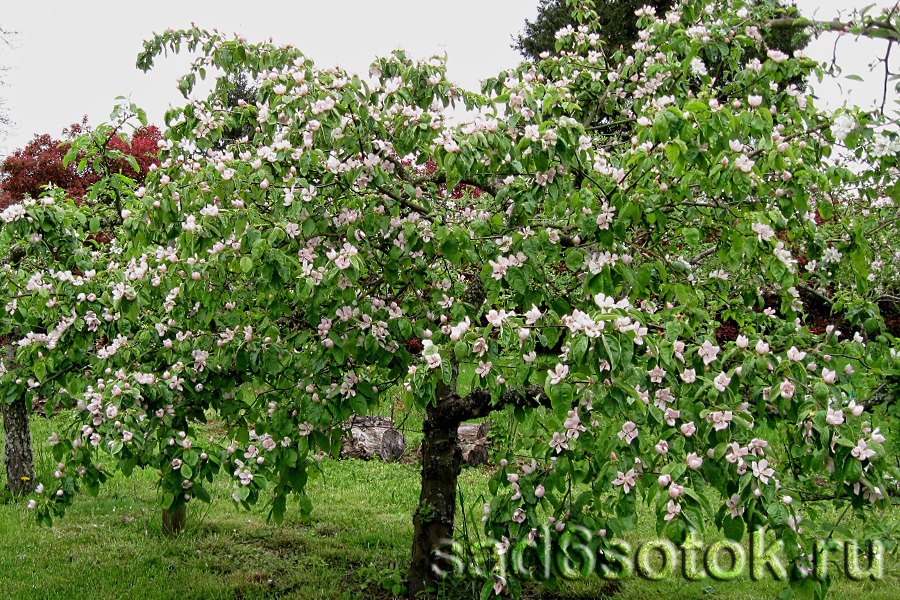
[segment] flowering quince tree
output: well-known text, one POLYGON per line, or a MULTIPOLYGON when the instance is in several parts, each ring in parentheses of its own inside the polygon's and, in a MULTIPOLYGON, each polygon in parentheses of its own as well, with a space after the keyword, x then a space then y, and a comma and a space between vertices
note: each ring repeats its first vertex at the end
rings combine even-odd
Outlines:
MULTIPOLYGON (((446 79, 444 60, 413 61, 400 50, 371 64, 370 78, 316 66, 295 48, 245 42, 199 29, 168 31, 147 42, 137 65, 146 71, 163 52, 187 49, 200 55, 180 84, 188 102, 169 111, 157 169, 123 199, 114 244, 92 248, 82 242, 86 211, 56 195, 7 209, 1 214, 6 239, 45 247, 53 262, 6 266, 7 316, 21 331, 14 370, 2 376, 5 389, 69 404, 82 427, 50 437, 59 468, 31 500, 40 521, 61 513, 80 486, 94 490, 110 471, 149 467, 159 472, 163 507, 173 511, 193 499, 210 500, 205 485, 220 471, 233 478, 233 499, 245 506, 263 500, 279 522, 293 493, 304 515, 312 509, 304 490, 318 458, 339 451, 341 422, 397 388, 425 413, 421 497, 415 514, 409 592, 426 591, 452 563, 434 551, 453 535, 460 455, 456 427, 463 421, 505 412, 519 424, 500 456, 485 514, 487 533, 512 548, 543 536, 563 553, 581 531, 593 533, 586 548, 601 559, 613 537, 634 527, 639 502, 650 506, 659 533, 677 541, 712 522, 734 541, 763 526, 784 542, 792 586, 822 595, 828 586, 810 568, 815 537, 840 525, 822 505, 831 501, 863 512, 884 506, 895 476, 876 420, 900 368, 897 343, 885 325, 878 303, 896 292, 896 136, 880 114, 847 109, 834 116, 816 110, 812 97, 786 81, 820 71, 814 61, 761 48, 761 30, 775 17, 764 4, 686 2, 662 16, 642 9, 640 39, 631 50, 608 57, 595 49, 594 14, 578 9, 581 27, 559 31, 559 54, 486 80, 480 94, 459 89, 446 79), (259 83, 256 102, 228 106, 228 78, 220 76, 208 97, 191 97, 196 81, 211 72, 252 75, 259 83), (834 324, 812 323, 805 304, 810 295, 833 305, 834 324), (220 149, 221 133, 246 124, 254 134, 220 149), (50 244, 34 240, 52 218, 65 223, 50 244), (457 124, 445 112, 450 103, 463 104, 476 116, 457 124), (716 326, 727 317, 739 325, 735 339, 716 338, 716 326), (835 159, 835 147, 844 147, 863 164, 851 170, 835 159), (224 434, 202 435, 198 425, 214 414, 224 434)), ((496 572, 484 582, 483 595, 519 590, 517 573, 496 572)), ((896 31, 886 16, 841 25, 849 30, 896 31)))

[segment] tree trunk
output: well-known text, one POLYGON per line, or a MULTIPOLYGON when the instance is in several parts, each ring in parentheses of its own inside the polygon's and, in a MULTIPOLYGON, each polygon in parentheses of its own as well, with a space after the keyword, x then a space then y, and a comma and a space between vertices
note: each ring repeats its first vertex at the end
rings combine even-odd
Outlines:
POLYGON ((29 420, 25 397, 21 395, 11 404, 2 406, 2 411, 5 440, 5 451, 7 482, 10 492, 15 496, 26 494, 32 491, 35 477, 30 435, 29 420))
MULTIPOLYGON (((0 399, 0 413, 2 413, 5 441, 5 453, 7 481, 8 487, 13 496, 17 496, 29 493, 33 489, 35 476, 30 434, 29 417, 24 391, 15 401, 7 405, 0 399)), ((15 360, 16 346, 6 338, 3 361, 7 370, 15 369, 17 365, 15 360)))
POLYGON ((164 534, 170 536, 175 535, 184 529, 186 517, 186 504, 182 504, 174 512, 170 512, 168 509, 163 509, 162 516, 162 529, 164 534))
POLYGON ((411 565, 409 581, 409 596, 415 597, 430 589, 435 589, 439 578, 433 567, 446 571, 452 568, 447 561, 435 560, 433 554, 436 549, 453 538, 457 479, 461 469, 462 457, 457 431, 458 421, 438 418, 436 409, 431 407, 427 410, 423 428, 424 437, 422 447, 422 478, 419 504, 413 519, 414 528, 411 565))

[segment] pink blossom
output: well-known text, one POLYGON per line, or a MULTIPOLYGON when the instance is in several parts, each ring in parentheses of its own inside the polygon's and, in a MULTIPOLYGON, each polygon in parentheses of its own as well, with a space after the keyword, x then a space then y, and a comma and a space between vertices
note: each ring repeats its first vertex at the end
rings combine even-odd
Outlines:
POLYGON ((478 366, 475 371, 478 375, 482 377, 486 377, 489 373, 492 367, 492 362, 486 362, 479 361, 478 366))
POLYGON ((844 423, 844 416, 842 411, 836 411, 830 407, 828 407, 826 415, 826 422, 830 425, 836 426, 844 423))
POLYGON ((774 474, 774 469, 769 467, 768 459, 762 459, 753 463, 752 468, 753 476, 758 478, 764 484, 768 484, 769 480, 774 474))
POLYGON ((667 513, 664 517, 664 520, 668 521, 674 519, 681 511, 681 505, 673 501, 675 500, 669 500, 667 506, 667 513))
POLYGON ((564 450, 568 450, 567 437, 563 434, 558 432, 554 432, 552 440, 549 443, 550 447, 555 450, 556 454, 560 453, 564 450))
POLYGON ((552 370, 547 370, 550 378, 550 383, 554 385, 561 383, 565 379, 569 372, 569 367, 564 364, 560 363, 552 370))
POLYGON ((625 422, 622 428, 617 434, 618 438, 623 440, 629 444, 638 437, 638 430, 634 422, 630 421, 625 422))
POLYGON ((794 362, 799 362, 803 360, 807 356, 807 352, 801 352, 793 345, 786 353, 788 359, 794 362))
POLYGON ((860 461, 868 460, 869 459, 876 455, 875 451, 867 447, 867 442, 863 439, 859 439, 856 447, 851 450, 851 455, 855 457, 860 461))
POLYGON ((795 387, 790 380, 785 379, 780 385, 780 393, 782 397, 787 398, 792 398, 795 392, 795 387))
POLYGON ((666 374, 666 371, 662 369, 658 365, 648 372, 649 377, 650 375, 651 382, 656 383, 661 383, 666 374))
POLYGON ((708 339, 701 346, 698 352, 706 366, 715 361, 721 347, 712 344, 708 339))
POLYGON ((727 387, 731 382, 731 378, 727 376, 723 371, 714 379, 714 387, 720 392, 724 392, 727 387))
POLYGON ((616 478, 613 482, 613 485, 623 487, 625 493, 628 494, 632 488, 636 485, 635 480, 635 473, 634 469, 631 469, 625 473, 619 471, 616 478))

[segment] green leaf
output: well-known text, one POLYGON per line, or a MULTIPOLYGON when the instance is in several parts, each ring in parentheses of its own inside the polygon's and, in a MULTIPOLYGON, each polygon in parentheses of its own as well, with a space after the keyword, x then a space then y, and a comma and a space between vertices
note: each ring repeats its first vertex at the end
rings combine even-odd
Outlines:
POLYGON ((686 243, 692 246, 696 246, 699 242, 700 236, 700 230, 697 228, 686 228, 682 230, 685 238, 686 243))
POLYGON ((567 251, 565 260, 568 268, 572 271, 578 271, 583 266, 584 256, 582 252, 573 248, 571 248, 567 251))
POLYGON ((442 378, 445 384, 450 385, 452 382, 452 366, 449 360, 443 360, 441 364, 441 370, 442 378))
POLYGON ((561 420, 565 420, 569 411, 572 410, 573 400, 573 391, 571 384, 562 383, 550 386, 549 393, 552 409, 555 415, 561 420))
POLYGON ((240 259, 240 266, 243 273, 249 273, 253 268, 253 260, 249 257, 245 256, 240 259))
POLYGON ((723 530, 727 539, 739 542, 742 540, 745 530, 745 525, 744 521, 741 517, 731 518, 730 515, 723 519, 723 530))
POLYGON ((476 365, 467 362, 459 364, 459 370, 456 387, 457 394, 462 397, 464 397, 471 393, 475 376, 476 365))

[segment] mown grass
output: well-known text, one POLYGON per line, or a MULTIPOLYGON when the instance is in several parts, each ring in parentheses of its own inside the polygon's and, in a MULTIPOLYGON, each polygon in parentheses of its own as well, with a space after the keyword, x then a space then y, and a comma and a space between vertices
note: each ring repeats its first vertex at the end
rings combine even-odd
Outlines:
MULTIPOLYGON (((248 512, 230 503, 227 483, 218 482, 212 505, 190 505, 187 530, 173 539, 162 535, 154 474, 138 471, 131 479, 117 477, 102 489, 98 497, 82 496, 52 528, 37 527, 23 503, 0 504, 0 599, 123 598, 158 599, 308 599, 391 598, 390 583, 399 581, 408 562, 411 544, 412 516, 418 497, 419 467, 416 462, 397 463, 325 460, 324 475, 310 481, 309 491, 314 507, 312 522, 300 522, 290 508, 282 526, 267 523, 265 506, 248 512)), ((631 577, 615 589, 596 577, 575 581, 554 592, 533 584, 525 585, 526 598, 775 598, 783 585, 770 579, 753 583, 747 576, 731 582, 669 580, 655 583, 631 577)), ((838 577, 830 598, 897 598, 900 593, 900 570, 895 557, 889 555, 882 581, 854 582, 838 577)), ((489 474, 488 469, 465 469, 460 481, 470 534, 478 527, 489 474)), ((444 599, 477 598, 477 585, 458 581, 440 594, 444 599)), ((635 545, 654 536, 648 514, 628 541, 635 545)), ((34 419, 35 448, 42 449, 50 426, 44 419, 34 419)), ((50 469, 45 451, 39 451, 39 470, 50 469)))

